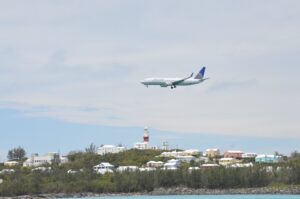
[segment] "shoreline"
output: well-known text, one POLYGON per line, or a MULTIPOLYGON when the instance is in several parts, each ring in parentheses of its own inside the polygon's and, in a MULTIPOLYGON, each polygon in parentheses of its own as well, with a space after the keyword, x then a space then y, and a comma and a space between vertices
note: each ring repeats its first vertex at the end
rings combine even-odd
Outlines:
POLYGON ((66 198, 79 198, 90 197, 125 196, 156 196, 179 195, 264 195, 268 194, 277 195, 300 195, 300 186, 294 185, 295 186, 279 187, 272 187, 250 188, 244 188, 222 189, 195 189, 183 187, 165 188, 157 188, 150 192, 143 192, 121 193, 93 193, 89 192, 79 193, 62 193, 44 194, 30 195, 14 196, 0 197, 0 199, 35 199, 66 198))

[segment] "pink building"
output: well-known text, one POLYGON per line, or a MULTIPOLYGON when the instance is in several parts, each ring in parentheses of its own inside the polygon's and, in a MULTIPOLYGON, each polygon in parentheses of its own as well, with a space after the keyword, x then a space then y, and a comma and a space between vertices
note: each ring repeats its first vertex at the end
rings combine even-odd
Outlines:
POLYGON ((242 155, 245 153, 241 151, 237 151, 229 150, 230 151, 226 151, 224 154, 224 158, 229 158, 242 159, 242 155))

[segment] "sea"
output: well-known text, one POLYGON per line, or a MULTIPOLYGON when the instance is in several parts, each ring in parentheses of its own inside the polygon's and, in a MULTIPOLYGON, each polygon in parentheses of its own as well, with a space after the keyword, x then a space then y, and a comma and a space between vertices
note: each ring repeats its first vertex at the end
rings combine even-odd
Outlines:
POLYGON ((85 199, 98 199, 96 198, 103 199, 300 199, 300 195, 170 195, 166 196, 102 196, 104 197, 82 198, 85 199))

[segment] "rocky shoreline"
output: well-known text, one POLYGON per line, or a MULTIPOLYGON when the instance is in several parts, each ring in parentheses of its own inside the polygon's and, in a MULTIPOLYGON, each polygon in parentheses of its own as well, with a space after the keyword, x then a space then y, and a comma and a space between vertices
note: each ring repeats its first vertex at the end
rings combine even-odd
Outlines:
POLYGON ((126 193, 80 193, 69 194, 65 193, 44 194, 34 195, 27 195, 11 197, 0 197, 0 199, 35 199, 66 198, 74 198, 93 197, 116 196, 126 196, 149 195, 228 195, 233 194, 231 195, 244 194, 279 194, 296 195, 300 195, 300 186, 289 186, 287 187, 273 187, 251 188, 247 188, 225 189, 194 189, 183 187, 167 188, 158 188, 150 192, 126 193))
POLYGON ((298 186, 288 186, 290 187, 279 188, 273 187, 253 188, 245 188, 225 189, 193 189, 181 187, 166 189, 164 189, 160 188, 155 190, 150 193, 147 194, 150 195, 217 195, 238 194, 294 194, 292 195, 300 194, 300 187, 298 186))

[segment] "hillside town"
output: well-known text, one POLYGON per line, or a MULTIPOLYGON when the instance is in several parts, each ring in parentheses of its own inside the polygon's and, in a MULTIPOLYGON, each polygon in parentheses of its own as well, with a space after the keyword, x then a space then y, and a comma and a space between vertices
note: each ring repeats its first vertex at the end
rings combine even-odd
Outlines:
MULTIPOLYGON (((300 153, 293 151, 290 156, 284 156, 277 153, 273 154, 259 154, 237 150, 230 150, 222 151, 217 148, 209 148, 202 151, 198 149, 170 149, 168 142, 164 141, 161 147, 151 145, 149 130, 145 127, 141 141, 135 142, 131 148, 120 145, 114 145, 109 143, 98 146, 92 144, 84 150, 70 152, 66 155, 62 155, 56 152, 51 152, 41 155, 34 153, 27 157, 24 149, 20 146, 8 151, 8 160, 0 164, 0 196, 32 195, 41 193, 50 194, 62 193, 66 194, 97 193, 103 194, 138 193, 146 193, 163 189, 159 194, 166 194, 168 189, 178 189, 178 193, 183 193, 187 187, 192 194, 196 191, 217 189, 221 191, 234 188, 241 193, 249 193, 242 191, 246 188, 255 188, 255 193, 275 193, 278 189, 273 186, 279 183, 288 187, 284 193, 300 193, 300 189, 291 187, 300 183, 300 153), (273 187, 271 191, 267 191, 269 186, 273 187)), ((57 195, 51 195, 52 199, 57 195)))
MULTIPOLYGON (((116 166, 109 162, 99 162, 99 164, 93 166, 94 172, 100 174, 129 171, 152 171, 160 169, 161 170, 177 170, 184 164, 189 164, 188 171, 196 170, 204 168, 224 167, 228 168, 247 167, 251 167, 255 164, 273 164, 283 162, 285 157, 277 154, 258 154, 250 152, 245 152, 238 150, 228 150, 222 153, 219 148, 211 148, 207 149, 203 152, 197 149, 175 150, 169 150, 167 142, 164 142, 162 147, 151 146, 149 132, 147 127, 145 127, 142 140, 141 142, 136 142, 130 150, 121 145, 103 144, 96 149, 95 153, 101 156, 109 154, 116 154, 131 150, 154 150, 162 153, 154 158, 160 158, 166 161, 150 160, 140 167, 137 165, 120 165, 116 166)), ((55 152, 51 152, 43 155, 33 154, 23 161, 9 160, 3 163, 4 167, 0 170, 0 174, 6 174, 13 173, 15 170, 11 167, 20 166, 30 168, 34 171, 47 171, 51 170, 51 164, 63 164, 68 163, 68 156, 63 156, 55 152)), ((71 169, 66 172, 69 173, 76 173, 81 171, 80 169, 75 170, 71 169)))

